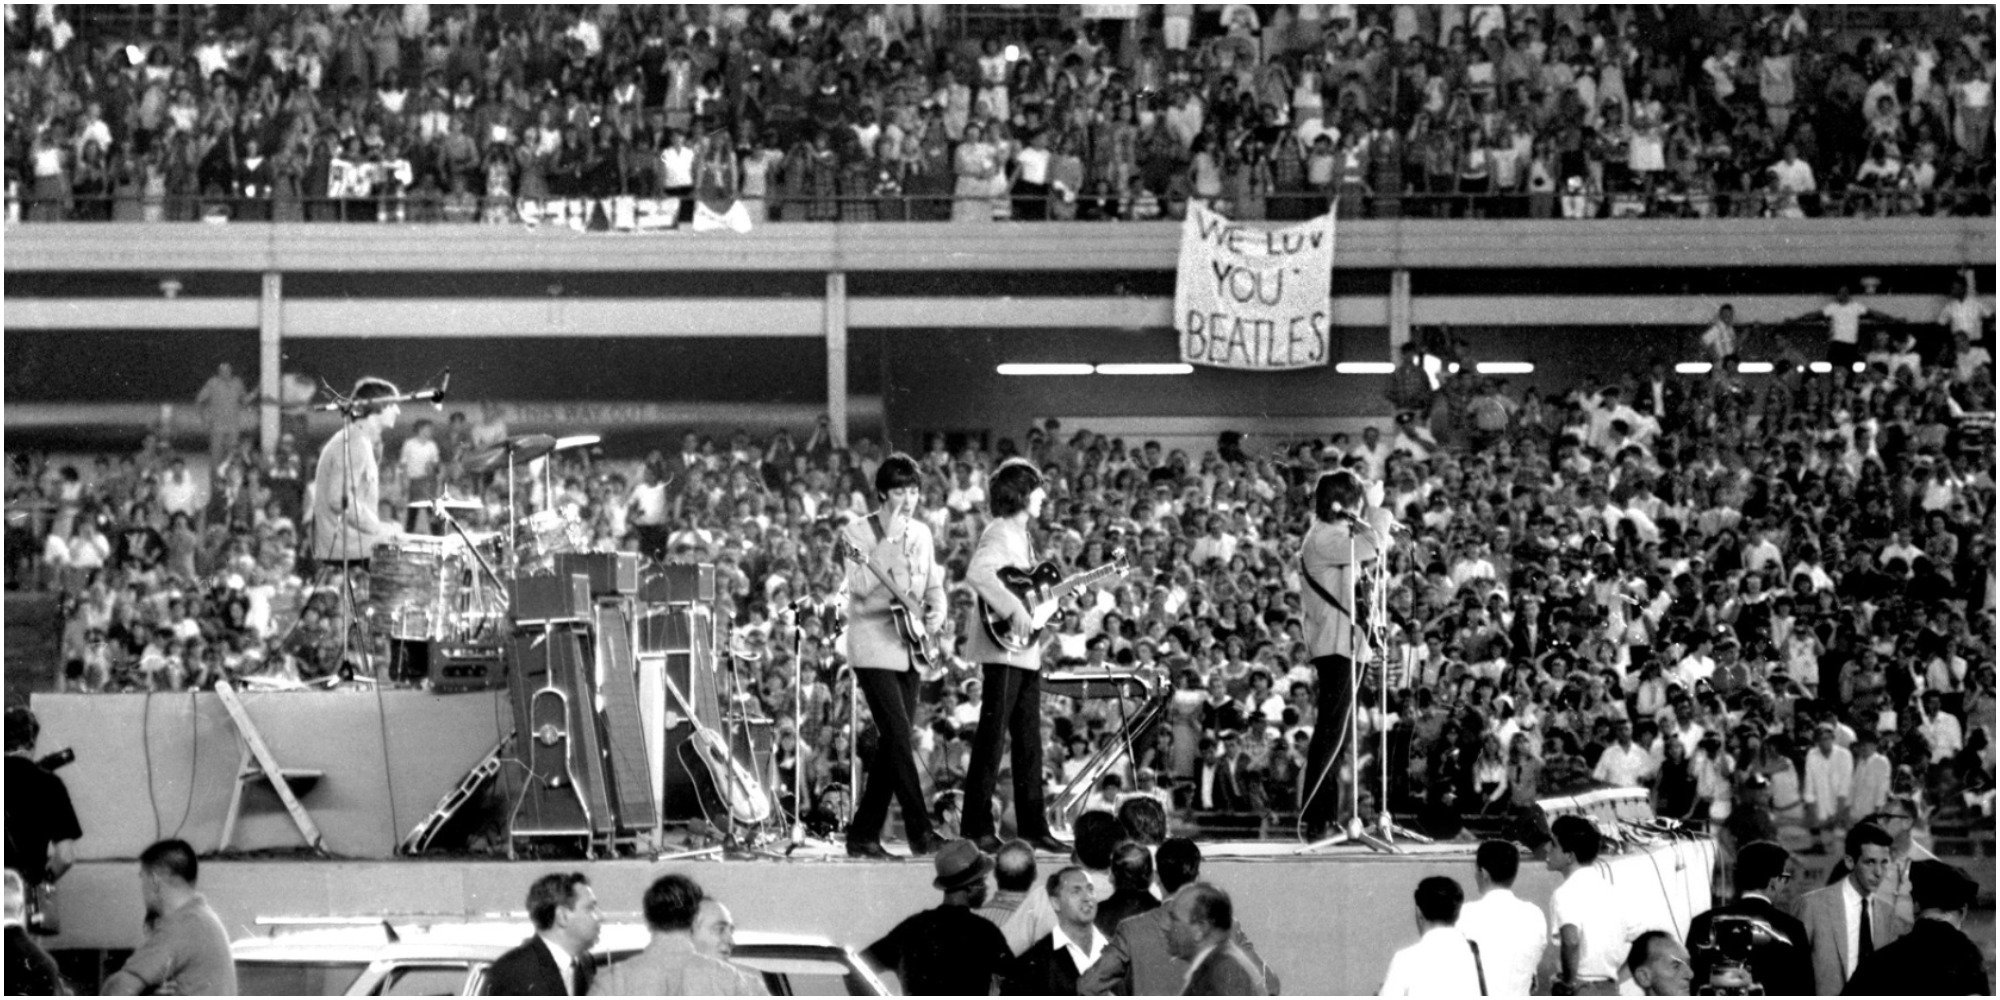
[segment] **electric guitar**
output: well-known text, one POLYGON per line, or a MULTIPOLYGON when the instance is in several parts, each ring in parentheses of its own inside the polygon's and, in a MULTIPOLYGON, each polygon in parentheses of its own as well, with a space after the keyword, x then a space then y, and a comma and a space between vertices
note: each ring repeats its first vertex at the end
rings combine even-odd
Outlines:
POLYGON ((1046 635, 1046 627, 1058 609, 1061 598, 1084 586, 1121 576, 1130 570, 1123 549, 1113 551, 1111 561, 1092 569, 1082 571, 1065 578, 1053 562, 1045 561, 1031 570, 1006 566, 998 571, 1000 581, 1029 609, 1030 629, 1024 634, 1016 630, 1009 615, 998 611, 982 599, 979 603, 987 634, 995 643, 1012 652, 1028 652, 1037 647, 1046 635))
POLYGON ((909 652, 916 667, 923 672, 942 663, 942 655, 936 640, 921 624, 921 615, 913 606, 911 600, 869 556, 862 552, 846 535, 839 535, 837 544, 842 555, 865 566, 891 594, 890 614, 899 637, 909 652))

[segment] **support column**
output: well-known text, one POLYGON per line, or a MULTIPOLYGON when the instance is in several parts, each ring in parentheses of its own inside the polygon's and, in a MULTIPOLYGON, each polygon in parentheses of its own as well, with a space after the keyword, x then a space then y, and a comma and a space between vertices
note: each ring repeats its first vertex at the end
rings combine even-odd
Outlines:
POLYGON ((274 270, 263 273, 259 317, 259 424, 262 449, 267 458, 274 455, 280 435, 281 339, 282 275, 274 270))
POLYGON ((1412 320, 1411 277, 1409 270, 1400 268, 1391 271, 1388 304, 1389 360, 1393 361, 1399 359, 1401 347, 1412 340, 1412 320))
POLYGON ((846 447, 848 439, 848 357, 847 292, 844 272, 835 271, 827 273, 824 327, 827 364, 827 412, 829 419, 829 434, 834 447, 846 447))

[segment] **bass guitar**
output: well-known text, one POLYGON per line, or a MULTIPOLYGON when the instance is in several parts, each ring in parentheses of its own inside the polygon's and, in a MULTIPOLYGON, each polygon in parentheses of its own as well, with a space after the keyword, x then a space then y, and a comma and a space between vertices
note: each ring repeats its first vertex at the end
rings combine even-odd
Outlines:
POLYGON ((939 667, 944 661, 937 640, 921 624, 921 615, 914 606, 909 596, 894 584, 889 576, 870 556, 862 552, 847 536, 841 535, 836 542, 842 556, 865 566, 889 592, 892 598, 890 614, 899 638, 910 653, 915 667, 929 679, 931 668, 939 667))
POLYGON ((1046 635, 1046 627, 1057 611, 1062 597, 1082 587, 1121 576, 1130 570, 1122 549, 1114 552, 1106 564, 1065 577, 1052 562, 1045 561, 1031 570, 1007 566, 998 571, 1000 581, 1028 608, 1031 626, 1025 633, 1017 631, 1009 615, 998 611, 982 599, 979 605, 987 634, 995 643, 1012 652, 1027 652, 1037 647, 1046 635))

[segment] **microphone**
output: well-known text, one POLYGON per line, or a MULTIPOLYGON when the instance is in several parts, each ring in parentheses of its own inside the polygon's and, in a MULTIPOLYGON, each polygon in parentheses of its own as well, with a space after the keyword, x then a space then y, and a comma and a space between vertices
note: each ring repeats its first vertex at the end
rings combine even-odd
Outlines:
POLYGON ((449 368, 447 368, 438 387, 421 390, 410 395, 410 401, 430 401, 438 411, 442 411, 444 402, 447 396, 449 382, 451 373, 449 368))

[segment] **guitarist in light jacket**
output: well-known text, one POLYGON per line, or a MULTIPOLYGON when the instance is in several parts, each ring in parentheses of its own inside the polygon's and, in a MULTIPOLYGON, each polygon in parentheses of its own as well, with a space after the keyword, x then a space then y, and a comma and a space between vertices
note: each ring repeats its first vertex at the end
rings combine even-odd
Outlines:
POLYGON ((848 608, 847 655, 879 733, 876 752, 868 762, 863 791, 849 827, 847 849, 849 856, 883 859, 892 858, 879 839, 891 797, 899 804, 913 857, 934 853, 943 842, 932 829, 910 740, 918 695, 920 658, 898 628, 897 614, 907 606, 910 626, 934 636, 946 618, 947 604, 942 571, 936 561, 934 539, 928 526, 915 517, 921 493, 921 475, 913 458, 898 451, 881 462, 874 475, 874 485, 882 506, 874 514, 846 523, 848 608))
MULTIPOLYGON (((1002 745, 1010 740, 1018 835, 1040 850, 1067 855, 1070 846, 1050 835, 1044 802, 1041 730, 1041 650, 1039 645, 1014 653, 993 640, 984 627, 976 624, 967 630, 966 657, 982 663, 983 697, 968 771, 960 833, 991 854, 1000 848, 992 805, 1002 745)), ((1040 472, 1028 461, 1016 458, 1002 463, 990 478, 987 498, 992 519, 981 534, 967 569, 967 582, 986 607, 1009 617, 1015 634, 1032 634, 1032 611, 998 576, 1003 568, 1031 569, 1038 563, 1028 524, 1039 515, 1047 495, 1040 472)))
POLYGON ((1317 675, 1317 723, 1308 749, 1302 817, 1308 839, 1317 839, 1337 822, 1337 805, 1342 796, 1337 775, 1339 757, 1347 737, 1354 696, 1353 663, 1366 661, 1370 654, 1365 633, 1356 627, 1352 609, 1358 595, 1363 606, 1368 598, 1356 594, 1355 568, 1378 557, 1384 532, 1375 529, 1366 509, 1366 486, 1353 470, 1341 469, 1322 475, 1315 484, 1313 499, 1314 519, 1302 542, 1302 606, 1304 621, 1304 639, 1317 675))

